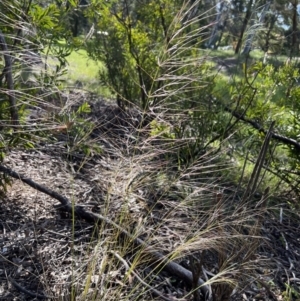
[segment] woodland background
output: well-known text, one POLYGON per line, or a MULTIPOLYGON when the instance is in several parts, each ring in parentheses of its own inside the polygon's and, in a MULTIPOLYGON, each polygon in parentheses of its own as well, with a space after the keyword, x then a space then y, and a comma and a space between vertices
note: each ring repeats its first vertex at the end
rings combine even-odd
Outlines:
POLYGON ((135 0, 71 0, 65 1, 5 0, 0 3, 0 163, 2 193, 0 203, 0 300, 33 300, 37 299, 74 300, 300 300, 300 253, 299 236, 300 110, 299 61, 300 41, 298 0, 221 0, 217 1, 135 0))

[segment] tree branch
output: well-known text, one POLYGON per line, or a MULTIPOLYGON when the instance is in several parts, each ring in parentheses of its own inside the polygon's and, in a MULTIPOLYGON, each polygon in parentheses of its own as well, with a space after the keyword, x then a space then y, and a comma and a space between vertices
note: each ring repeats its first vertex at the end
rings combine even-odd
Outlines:
POLYGON ((3 52, 4 59, 5 63, 5 66, 3 72, 6 78, 8 91, 8 95, 10 104, 10 110, 11 120, 13 125, 18 125, 19 121, 18 112, 16 108, 16 102, 15 97, 14 84, 12 74, 12 66, 11 57, 8 51, 7 45, 3 34, 1 30, 0 31, 0 46, 3 52))
MULTIPOLYGON (((265 134, 267 134, 268 131, 262 127, 259 123, 250 119, 249 119, 242 114, 239 113, 227 107, 225 107, 225 111, 229 112, 230 113, 235 117, 251 125, 252 127, 265 134)), ((288 145, 292 146, 299 151, 300 151, 300 143, 297 141, 291 138, 275 133, 272 132, 272 139, 274 139, 288 145)))

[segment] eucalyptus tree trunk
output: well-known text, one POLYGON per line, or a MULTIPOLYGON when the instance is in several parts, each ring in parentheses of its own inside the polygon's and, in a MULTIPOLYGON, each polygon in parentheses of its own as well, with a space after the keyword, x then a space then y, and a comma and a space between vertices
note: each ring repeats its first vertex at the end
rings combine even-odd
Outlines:
POLYGON ((271 33, 274 27, 275 23, 278 18, 278 15, 273 14, 271 17, 269 26, 266 36, 266 42, 263 50, 266 54, 269 50, 270 45, 270 41, 271 33))
POLYGON ((272 0, 269 0, 264 6, 260 16, 259 19, 257 26, 253 27, 253 28, 249 33, 247 37, 245 46, 243 50, 242 54, 249 54, 251 50, 253 40, 255 36, 256 31, 261 27, 264 22, 265 17, 270 7, 272 0))
POLYGON ((247 7, 245 17, 242 26, 239 38, 237 44, 236 48, 235 49, 235 54, 238 54, 240 51, 242 44, 244 34, 250 19, 252 11, 252 7, 253 3, 254 0, 249 0, 247 7))
POLYGON ((221 32, 220 32, 217 44, 217 47, 216 50, 220 44, 221 41, 226 27, 228 18, 228 13, 225 18, 224 23, 223 23, 221 32))
POLYGON ((298 0, 291 1, 293 13, 292 20, 292 42, 291 53, 290 55, 291 57, 297 55, 299 52, 299 42, 297 37, 298 33, 298 28, 297 30, 298 24, 298 14, 297 10, 298 4, 298 0))
POLYGON ((211 34, 207 46, 208 48, 212 48, 216 49, 216 43, 218 39, 218 31, 219 31, 221 27, 223 32, 224 28, 224 24, 222 27, 222 17, 225 11, 226 14, 227 8, 227 1, 225 0, 220 0, 220 7, 219 9, 216 7, 218 11, 216 16, 216 20, 211 34))

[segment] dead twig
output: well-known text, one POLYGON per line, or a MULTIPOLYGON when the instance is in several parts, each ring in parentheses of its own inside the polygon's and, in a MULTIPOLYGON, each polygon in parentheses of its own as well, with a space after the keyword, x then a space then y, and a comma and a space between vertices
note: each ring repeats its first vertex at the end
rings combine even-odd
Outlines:
POLYGON ((274 299, 272 300, 278 301, 278 299, 276 295, 272 292, 270 287, 267 283, 260 279, 257 279, 257 282, 264 287, 269 295, 270 296, 274 299))
POLYGON ((268 147, 272 138, 273 133, 272 132, 275 122, 272 122, 271 126, 266 134, 266 136, 255 165, 249 181, 245 192, 243 197, 244 201, 246 199, 250 199, 253 195, 257 189, 257 185, 265 159, 268 147))

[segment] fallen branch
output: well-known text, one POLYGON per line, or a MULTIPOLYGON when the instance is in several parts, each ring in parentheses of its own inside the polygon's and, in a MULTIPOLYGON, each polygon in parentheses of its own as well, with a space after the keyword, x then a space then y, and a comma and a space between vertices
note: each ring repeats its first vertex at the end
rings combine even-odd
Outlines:
POLYGON ((14 280, 10 277, 8 277, 8 279, 13 285, 13 286, 21 292, 31 297, 38 299, 55 299, 55 297, 46 295, 42 295, 29 291, 20 285, 14 280))
MULTIPOLYGON (((18 179, 35 189, 46 194, 59 201, 63 205, 59 208, 66 210, 68 212, 73 213, 77 216, 84 219, 89 222, 97 224, 101 221, 113 226, 128 237, 132 239, 132 242, 138 246, 143 248, 145 252, 151 256, 153 260, 159 263, 158 265, 164 270, 171 274, 176 276, 183 280, 191 286, 194 284, 193 275, 191 271, 186 269, 180 265, 173 261, 172 261, 166 256, 155 250, 149 245, 144 241, 138 237, 136 237, 108 218, 101 215, 93 212, 87 211, 82 207, 77 205, 74 206, 67 198, 52 190, 46 187, 36 183, 32 180, 10 169, 0 165, 0 171, 16 179, 18 179)), ((200 290, 203 295, 205 300, 209 298, 209 288, 200 277, 198 280, 198 286, 200 290)))

